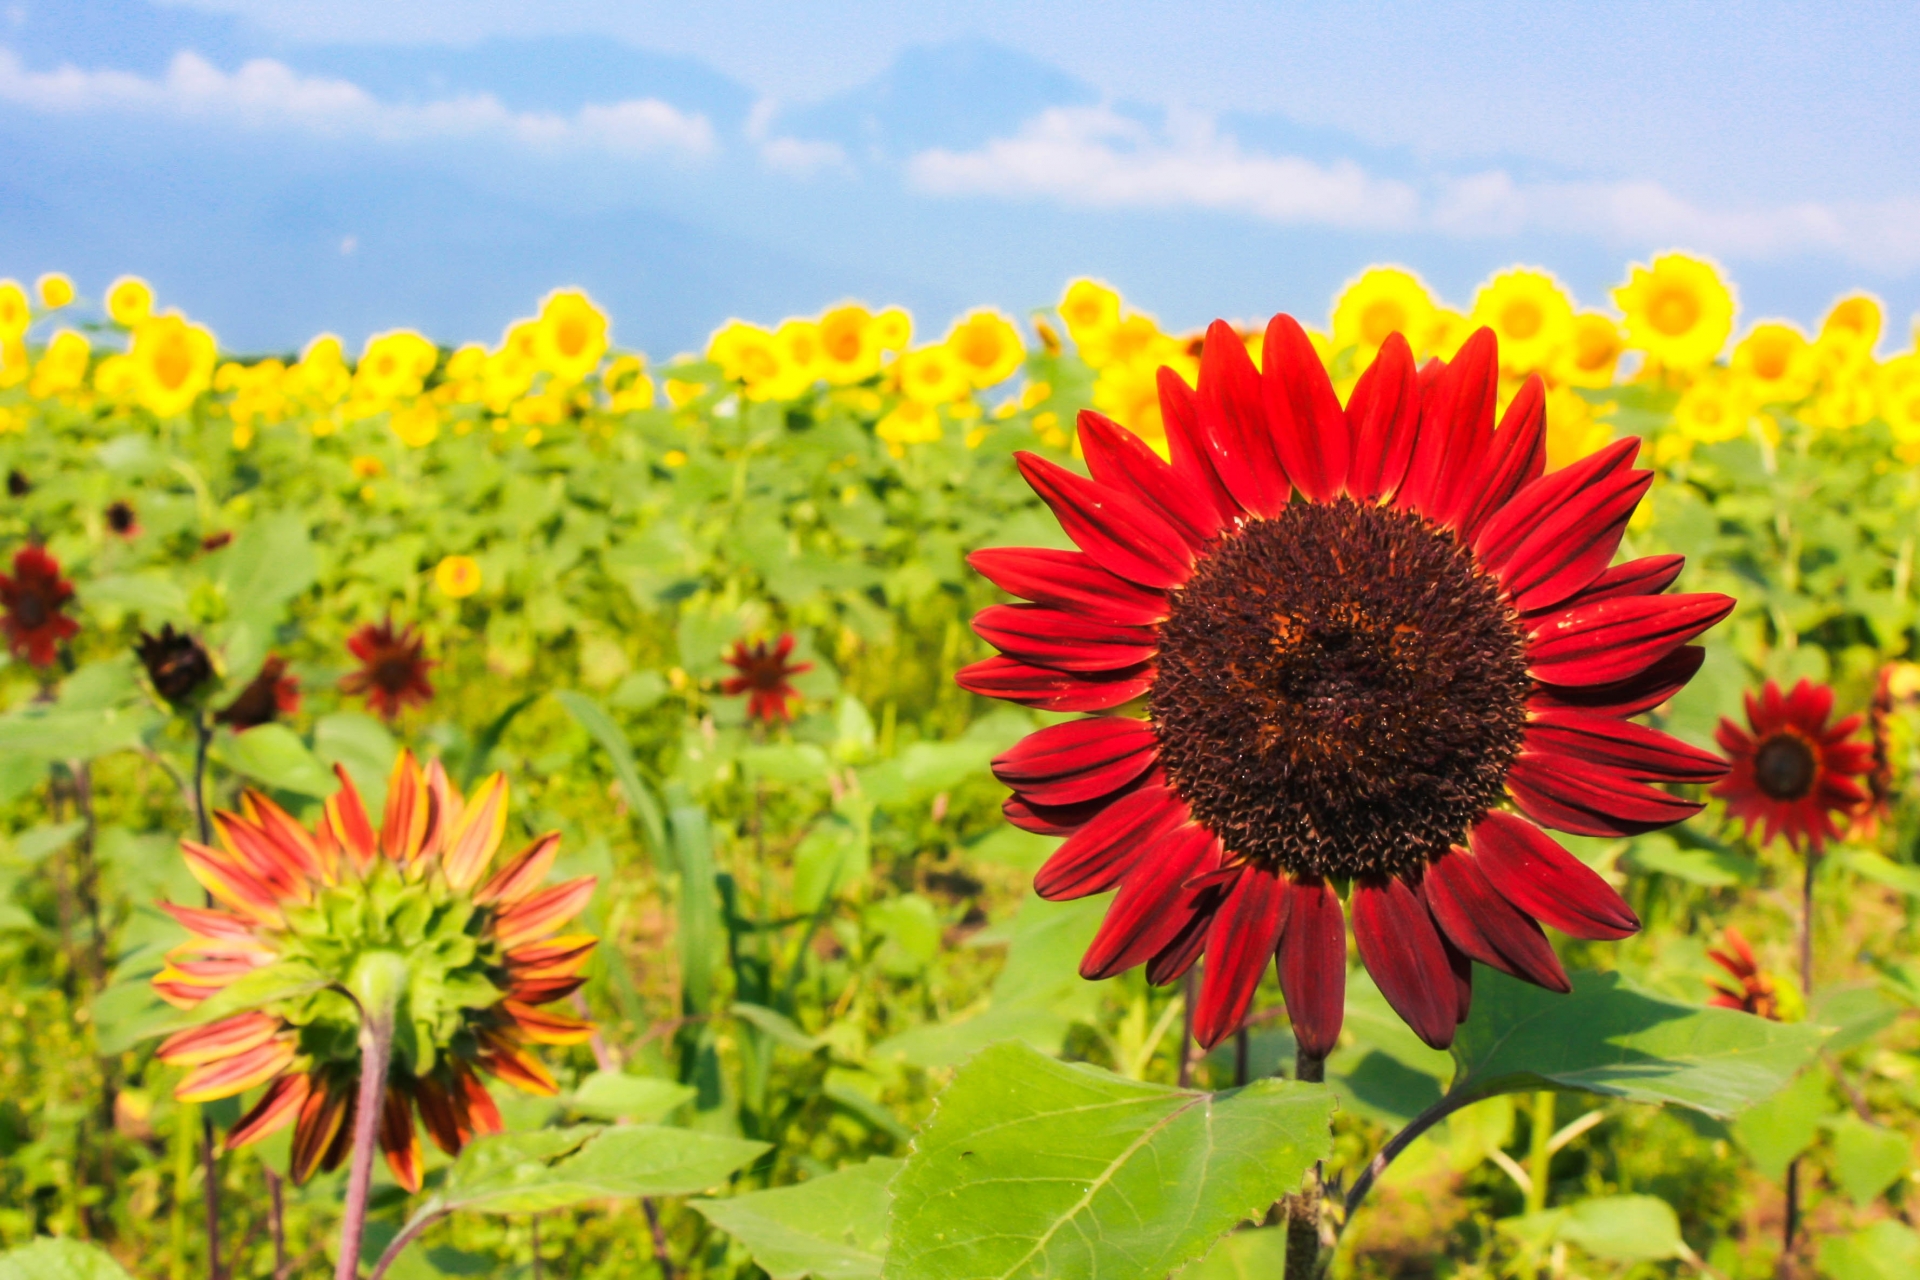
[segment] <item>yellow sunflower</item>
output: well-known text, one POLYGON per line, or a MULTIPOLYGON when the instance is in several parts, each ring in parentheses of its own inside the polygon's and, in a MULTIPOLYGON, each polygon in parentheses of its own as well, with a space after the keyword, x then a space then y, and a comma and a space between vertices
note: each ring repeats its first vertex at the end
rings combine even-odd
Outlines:
POLYGON ((827 381, 834 385, 847 385, 863 381, 878 373, 881 359, 880 327, 869 309, 857 303, 846 303, 826 311, 819 320, 822 371, 827 381))
POLYGON ((951 348, 944 343, 925 346, 904 354, 895 364, 894 371, 903 396, 924 405, 936 405, 955 402, 969 394, 971 386, 967 368, 951 348))
POLYGON ((95 391, 110 404, 129 404, 139 395, 135 362, 130 355, 116 353, 104 357, 94 369, 92 380, 95 391))
POLYGON ((379 405, 418 395, 438 360, 438 350, 431 341, 415 331, 402 329, 385 332, 368 339, 355 372, 356 391, 379 405))
POLYGON ((35 366, 28 393, 37 397, 50 397, 85 386, 89 367, 91 350, 89 339, 77 332, 63 329, 55 334, 35 366))
POLYGON ((608 319, 585 293, 577 289, 553 291, 543 300, 536 327, 535 359, 540 366, 559 380, 570 383, 582 381, 597 368, 608 348, 608 319))
POLYGON ((811 319, 791 318, 782 323, 774 333, 774 342, 780 353, 783 368, 779 386, 770 389, 769 398, 792 399, 802 395, 825 376, 825 359, 823 338, 819 324, 811 319))
POLYGON ((912 339, 913 325, 910 313, 903 308, 893 307, 881 311, 874 318, 874 340, 882 350, 897 352, 906 350, 912 339))
POLYGON ((63 273, 52 272, 41 275, 36 281, 36 289, 45 310, 57 310, 72 303, 76 295, 74 286, 70 278, 63 273))
POLYGON ((461 553, 444 557, 435 568, 434 579, 439 591, 450 598, 459 599, 473 595, 481 586, 482 576, 479 564, 473 557, 461 553))
POLYGON ((216 343, 213 334, 203 327, 191 324, 176 312, 145 319, 134 331, 130 354, 134 361, 138 401, 157 417, 171 417, 187 410, 199 394, 209 386, 216 362, 216 343))
POLYGON ((984 388, 998 384, 1018 370, 1025 358, 1024 343, 1012 321, 994 309, 978 309, 957 321, 948 332, 945 343, 959 359, 973 387, 984 388))
POLYGON ((1730 378, 1710 376, 1697 379, 1682 395, 1673 412, 1673 428, 1686 441, 1697 444, 1707 444, 1732 440, 1746 433, 1751 416, 1751 407, 1738 386, 1730 378))
POLYGON ((26 293, 17 281, 6 279, 0 281, 0 342, 12 342, 22 338, 31 322, 31 309, 26 293))
POLYGON ((1650 266, 1632 265, 1628 282, 1612 291, 1614 300, 1624 314, 1628 347, 1643 351, 1662 367, 1682 371, 1702 370, 1718 356, 1731 333, 1735 309, 1734 296, 1716 266, 1707 260, 1679 253, 1656 256, 1650 266))
POLYGON ((1823 319, 1816 344, 1833 352, 1823 362, 1835 366, 1853 369, 1870 364, 1884 324, 1884 308, 1879 299, 1867 293, 1855 293, 1836 302, 1823 319))
POLYGON ((116 324, 129 329, 136 327, 152 314, 154 297, 152 288, 147 281, 137 276, 124 275, 115 279, 109 286, 106 297, 106 304, 109 316, 116 324))
MULTIPOLYGON (((1095 382, 1093 393, 1094 407, 1133 433, 1164 457, 1168 450, 1158 388, 1157 365, 1141 361, 1109 365, 1102 369, 1095 382)), ((1080 444, 1075 433, 1073 443, 1077 453, 1080 444)))
POLYGON ((1730 372, 1756 404, 1792 404, 1804 399, 1811 390, 1818 372, 1813 348, 1799 328, 1787 320, 1770 320, 1755 324, 1735 348, 1730 361, 1730 372))
POLYGON ((608 364, 602 375, 602 382, 609 399, 608 407, 611 412, 620 413, 644 410, 652 407, 654 402, 654 387, 647 375, 644 357, 628 354, 617 357, 608 364))
POLYGON ((1879 416, 1887 422, 1895 442, 1896 452, 1906 462, 1920 462, 1920 354, 1907 354, 1889 361, 1881 367, 1877 395, 1879 416))
POLYGON ((1076 345, 1083 348, 1089 343, 1101 344, 1121 322, 1121 301, 1118 292, 1104 282, 1082 278, 1070 282, 1057 309, 1076 345))
POLYGON ((1617 322, 1602 313, 1588 311, 1575 314, 1572 321, 1572 336, 1552 370, 1554 380, 1565 385, 1597 388, 1611 385, 1624 347, 1624 340, 1617 322))
POLYGON ((905 445, 938 441, 943 436, 938 410, 934 405, 911 399, 902 399, 876 426, 876 435, 885 442, 890 453, 897 458, 905 455, 905 445))
POLYGON ((1565 386, 1554 386, 1546 392, 1546 470, 1556 471, 1610 443, 1613 433, 1607 424, 1596 419, 1593 407, 1586 399, 1565 386))
POLYGON ((1389 334, 1400 331, 1418 352, 1425 346, 1436 315, 1436 305, 1428 286, 1416 275, 1403 267, 1375 265, 1345 285, 1335 301, 1331 321, 1331 348, 1336 352, 1353 348, 1355 367, 1363 368, 1370 364, 1389 334))
POLYGON ((1500 363, 1507 372, 1518 375, 1550 369, 1572 343, 1574 328, 1572 301, 1563 286, 1548 272, 1535 268, 1515 267, 1495 274, 1476 292, 1470 317, 1472 327, 1490 327, 1497 337, 1500 363))

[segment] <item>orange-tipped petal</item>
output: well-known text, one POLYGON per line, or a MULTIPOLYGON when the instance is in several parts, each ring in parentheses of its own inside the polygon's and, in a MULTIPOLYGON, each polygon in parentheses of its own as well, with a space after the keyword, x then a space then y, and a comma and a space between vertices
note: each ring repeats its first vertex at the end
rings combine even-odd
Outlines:
POLYGON ((466 807, 461 794, 448 777, 440 760, 436 758, 426 766, 425 780, 431 806, 431 821, 420 856, 429 857, 441 855, 448 845, 455 829, 461 822, 466 807))
POLYGON ((530 1043, 552 1045, 571 1045, 585 1043, 591 1039, 594 1031, 594 1023, 566 1015, 536 1008, 516 1000, 506 999, 496 1006, 499 1011, 512 1019, 521 1038, 530 1043))
POLYGON ((206 1102, 232 1096, 263 1084, 284 1070, 297 1055, 297 1044, 290 1038, 275 1039, 230 1057, 196 1067, 175 1088, 175 1098, 183 1102, 206 1102))
POLYGON ((173 1034, 161 1044, 156 1055, 162 1062, 185 1067, 197 1066, 237 1055, 270 1041, 284 1026, 280 1018, 254 1010, 173 1034))
POLYGON ((184 927, 197 939, 245 941, 260 945, 254 935, 255 926, 249 921, 213 908, 190 907, 163 901, 157 905, 184 927))
POLYGON ((341 788, 325 802, 325 814, 331 833, 345 851, 356 870, 363 873, 371 866, 376 850, 377 838, 359 792, 343 765, 336 763, 335 772, 341 783, 341 788))
POLYGON ((557 1084, 542 1063, 513 1039, 499 1030, 488 1028, 477 1033, 483 1047, 479 1060, 482 1067, 509 1084, 538 1096, 552 1096, 558 1092, 557 1084))
POLYGON ((455 1065, 456 1084, 464 1103, 470 1131, 474 1136, 487 1136, 504 1132, 504 1125, 498 1109, 485 1085, 473 1071, 462 1062, 455 1065))
POLYGON ((560 840, 559 833, 547 833, 535 841, 486 882, 474 895, 475 902, 480 905, 517 903, 534 893, 549 873, 557 856, 560 840))
POLYGON ((309 1095, 302 1105, 291 1148, 290 1177, 296 1185, 303 1185, 331 1152, 341 1134, 347 1131, 347 1122, 352 1106, 353 1093, 349 1086, 337 1081, 329 1087, 320 1087, 311 1079, 309 1095))
POLYGON ((161 999, 176 1008, 191 1009, 222 989, 225 983, 213 983, 194 978, 169 965, 153 978, 150 985, 161 999))
POLYGON ((254 878, 270 888, 279 899, 303 902, 310 899, 310 883, 297 851, 283 847, 269 837, 265 831, 238 815, 219 811, 214 818, 216 832, 232 861, 247 870, 254 878))
POLYGON ((501 912, 494 922, 494 933, 500 944, 508 948, 537 937, 577 915, 591 899, 596 883, 596 876, 585 876, 557 885, 526 898, 501 912))
POLYGON ((506 998, 528 1005, 543 1005, 565 998, 583 987, 586 981, 586 977, 577 975, 568 977, 546 977, 521 980, 511 980, 505 991, 506 998))
POLYGON ((451 829, 443 856, 444 871, 449 882, 457 891, 470 888, 486 870, 498 849, 505 832, 508 802, 507 782, 504 773, 495 773, 484 782, 451 829))
POLYGON ((513 948, 504 954, 509 975, 513 980, 570 976, 582 968, 597 945, 598 939, 592 935, 576 934, 543 939, 513 948))
POLYGON ((408 1093, 396 1085, 389 1084, 385 1092, 379 1127, 379 1141, 395 1180, 412 1193, 420 1191, 423 1172, 422 1150, 414 1124, 408 1093))
POLYGON ((471 1133, 465 1116, 464 1095, 456 1089, 448 1089, 436 1076, 417 1080, 413 1089, 413 1096, 423 1125, 434 1142, 446 1155, 457 1155, 471 1133))
POLYGON ((209 893, 244 916, 265 923, 281 924, 282 916, 278 899, 271 889, 218 851, 193 841, 182 840, 183 857, 190 871, 209 893))
POLYGON ((250 791, 246 797, 254 811, 254 821, 273 842, 288 852, 300 868, 302 875, 310 879, 326 879, 326 871, 315 836, 271 799, 250 791))
POLYGON ((410 863, 421 851, 431 815, 431 802, 421 769, 410 751, 403 749, 396 760, 389 782, 386 806, 380 833, 380 851, 389 860, 402 864, 410 863))
POLYGON ((294 1120, 306 1102, 311 1088, 309 1075, 300 1072, 280 1076, 270 1084, 264 1096, 228 1133, 225 1140, 225 1149, 230 1152, 250 1143, 270 1135, 294 1120))

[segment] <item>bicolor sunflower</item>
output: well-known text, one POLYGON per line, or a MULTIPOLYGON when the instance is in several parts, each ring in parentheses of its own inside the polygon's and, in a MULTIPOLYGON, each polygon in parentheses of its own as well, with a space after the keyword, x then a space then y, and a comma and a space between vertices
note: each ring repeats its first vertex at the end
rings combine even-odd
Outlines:
POLYGON ((0 620, 11 653, 43 669, 54 665, 57 644, 73 637, 79 630, 78 622, 63 612, 75 594, 72 584, 61 577, 60 563, 41 546, 27 545, 15 553, 10 574, 0 572, 0 605, 6 609, 0 620))
POLYGON ((792 633, 784 633, 776 640, 736 641, 724 655, 722 659, 738 673, 723 680, 721 690, 727 696, 748 696, 747 714, 749 719, 768 724, 784 722, 792 718, 792 706, 801 696, 790 682, 790 677, 812 670, 811 662, 793 663, 789 661, 796 643, 792 633))
POLYGON ((531 1046, 580 1044, 591 1036, 592 1024, 540 1008, 577 990, 595 938, 553 932, 583 909, 595 886, 591 876, 542 887, 558 852, 559 835, 544 835, 496 869, 492 866, 505 833, 508 801, 506 778, 497 773, 464 799, 435 762, 424 770, 404 751, 392 771, 382 824, 377 831, 345 770, 316 829, 310 831, 262 794, 247 792, 239 811, 215 815, 218 848, 182 841, 188 867, 220 905, 207 908, 161 904, 190 934, 153 981, 157 994, 177 1007, 204 1011, 210 1020, 169 1037, 158 1050, 161 1060, 188 1070, 174 1091, 181 1101, 204 1102, 264 1089, 225 1137, 229 1151, 294 1124, 289 1174, 296 1183, 339 1165, 351 1149, 361 1081, 362 971, 372 960, 397 964, 404 977, 377 1138, 397 1182, 418 1191, 423 1168, 414 1112, 436 1145, 451 1155, 477 1134, 499 1132, 502 1124, 481 1072, 535 1094, 552 1095, 558 1086, 531 1046))
POLYGON ((968 690, 1052 711, 1093 713, 1036 731, 994 761, 1011 822, 1030 831, 1068 837, 1036 876, 1039 893, 1055 900, 1119 890, 1080 968, 1096 980, 1144 963, 1151 982, 1171 983, 1205 955, 1194 1027, 1208 1045, 1241 1025, 1265 966, 1274 962, 1303 1054, 1324 1058, 1343 1022, 1348 915, 1362 960, 1392 1005, 1428 1044, 1446 1046, 1469 1008, 1472 960, 1561 992, 1569 982, 1540 924, 1583 938, 1620 939, 1640 923, 1618 893, 1544 831, 1626 836, 1677 823, 1702 807, 1660 785, 1714 781, 1724 762, 1633 720, 1680 690, 1703 660, 1692 639, 1731 611, 1721 594, 1666 594, 1683 565, 1677 555, 1611 563, 1651 473, 1633 467, 1638 441, 1623 439, 1556 473, 1544 474, 1543 384, 1530 378, 1496 427, 1497 349, 1490 331, 1476 332, 1452 363, 1418 370, 1406 339, 1390 334, 1343 409, 1304 329, 1282 314, 1265 331, 1263 373, 1231 326, 1216 321, 1204 344, 1197 389, 1163 370, 1160 389, 1171 462, 1098 413, 1079 418, 1090 479, 1027 453, 1019 467, 1080 550, 1000 549, 974 552, 972 566, 1025 603, 989 607, 974 628, 1002 652, 958 674, 968 690))
POLYGON ((1750 945, 1738 929, 1729 926, 1724 933, 1724 950, 1708 949, 1708 958, 1725 971, 1736 985, 1732 987, 1716 982, 1707 983, 1712 993, 1707 1002, 1711 1006, 1738 1010, 1774 1021, 1781 1020, 1779 992, 1772 976, 1762 971, 1750 945))
POLYGON ((1868 801, 1868 793, 1855 779, 1867 773, 1872 764, 1872 744, 1852 738, 1863 720, 1856 714, 1829 725, 1835 698, 1830 687, 1802 679, 1786 694, 1770 679, 1757 697, 1750 691, 1745 695, 1746 729, 1723 717, 1715 737, 1732 765, 1727 775, 1711 792, 1726 802, 1728 815, 1742 821, 1749 834, 1758 826, 1763 844, 1784 835, 1791 845, 1819 851, 1846 828, 1849 816, 1868 801))
POLYGON ((394 720, 407 705, 425 705, 435 694, 427 674, 434 663, 424 656, 425 640, 411 624, 397 630, 390 617, 377 624, 364 624, 347 639, 347 648, 361 663, 360 669, 348 673, 338 684, 343 693, 366 696, 369 707, 384 719, 394 720))

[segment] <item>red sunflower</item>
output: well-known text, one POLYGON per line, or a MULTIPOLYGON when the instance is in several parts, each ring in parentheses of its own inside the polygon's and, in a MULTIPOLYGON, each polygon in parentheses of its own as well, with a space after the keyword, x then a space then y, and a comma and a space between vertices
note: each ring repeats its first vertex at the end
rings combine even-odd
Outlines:
POLYGON ((788 721, 792 718, 791 704, 801 697, 788 678, 812 670, 812 664, 808 662, 794 664, 787 662, 796 644, 793 635, 787 632, 771 643, 764 639, 753 642, 736 641, 723 658, 739 674, 724 679, 721 688, 726 696, 748 695, 748 718, 769 724, 788 721))
POLYGON ((1749 834, 1757 824, 1764 844, 1783 834, 1794 847, 1808 845, 1818 854, 1828 839, 1837 837, 1847 824, 1835 818, 1847 818, 1870 799, 1867 792, 1854 778, 1867 773, 1873 763, 1873 744, 1848 740, 1862 722, 1857 714, 1828 727, 1834 701, 1832 689, 1803 679, 1785 696, 1774 681, 1768 681, 1757 700, 1751 691, 1744 695, 1749 731, 1723 717, 1715 737, 1731 762, 1731 771, 1711 792, 1726 801, 1728 814, 1743 821, 1749 834))
POLYGON ((240 731, 298 713, 300 704, 299 679, 287 671, 288 664, 283 657, 269 654, 258 674, 228 705, 215 714, 214 720, 240 731))
POLYGON ((365 695, 369 706, 384 719, 393 720, 407 705, 425 705, 435 694, 426 672, 436 664, 424 657, 424 640, 411 624, 397 631, 389 617, 379 624, 364 624, 349 637, 346 645, 363 666, 342 678, 339 688, 347 695, 365 695))
POLYGON ((11 575, 0 573, 0 604, 4 604, 5 614, 0 619, 12 654, 42 668, 54 664, 57 644, 78 634, 78 622, 62 612, 75 593, 71 583, 61 578, 60 564, 40 546, 31 545, 21 548, 14 556, 11 575))
POLYGON ((1301 327, 1282 314, 1266 329, 1264 374, 1231 327, 1216 321, 1204 344, 1197 391, 1166 368, 1158 374, 1171 462, 1098 413, 1078 423, 1091 480, 1027 453, 1018 465, 1081 550, 999 549, 975 552, 973 567, 1024 602, 985 609, 974 628, 1002 652, 959 673, 964 688, 1047 710, 1107 713, 1142 698, 1146 717, 1099 713, 1039 730, 993 762, 1016 826, 1068 837, 1036 877, 1040 894, 1057 900, 1119 889, 1080 972, 1096 980, 1145 962, 1151 981, 1170 983, 1206 954, 1194 1031, 1209 1046, 1242 1024, 1265 964, 1275 960, 1303 1057, 1324 1058, 1343 1020, 1348 911, 1362 960, 1388 1000, 1429 1045, 1447 1046, 1468 1009, 1472 959, 1560 992, 1569 982, 1539 924, 1585 938, 1623 938, 1640 924, 1620 895, 1540 828, 1597 836, 1635 835, 1685 819, 1701 807, 1654 784, 1716 780, 1724 763, 1631 719, 1671 697, 1698 670, 1703 651, 1687 643, 1732 609, 1725 595, 1665 595, 1683 561, 1668 555, 1608 567, 1651 473, 1631 467, 1639 442, 1626 440, 1544 476, 1544 389, 1537 378, 1524 385, 1495 429, 1498 358, 1491 331, 1474 334, 1451 364, 1417 369, 1404 339, 1391 337, 1343 407, 1301 327))
POLYGON ((1708 1005, 1738 1010, 1776 1021, 1780 1020, 1778 992, 1772 976, 1761 970, 1751 946, 1737 929, 1730 927, 1724 933, 1726 951, 1708 950, 1708 957, 1728 973, 1737 985, 1737 989, 1714 982, 1708 984, 1714 994, 1708 998, 1708 1005))

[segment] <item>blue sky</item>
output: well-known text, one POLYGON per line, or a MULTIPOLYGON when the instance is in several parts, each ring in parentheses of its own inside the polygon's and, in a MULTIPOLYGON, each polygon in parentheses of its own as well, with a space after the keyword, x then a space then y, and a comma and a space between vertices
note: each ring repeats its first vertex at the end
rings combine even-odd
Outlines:
POLYGON ((349 337, 408 323, 448 340, 492 336, 554 284, 583 283, 613 310, 618 340, 659 353, 690 347, 730 313, 770 320, 851 294, 910 304, 931 323, 975 302, 1028 311, 1077 273, 1102 274, 1172 325, 1288 309, 1320 318, 1341 282, 1372 261, 1407 262, 1458 305, 1488 272, 1518 260, 1550 266, 1593 306, 1632 260, 1677 245, 1714 254, 1739 282, 1743 314, 1813 318, 1844 289, 1866 286, 1889 300, 1898 342, 1920 300, 1920 14, 1910 5, 1173 4, 1123 3, 813 4, 457 3, 452 0, 94 0, 86 6, 15 0, 0 6, 0 275, 66 268, 93 292, 119 270, 138 270, 237 348, 284 347, 323 327, 349 337))

